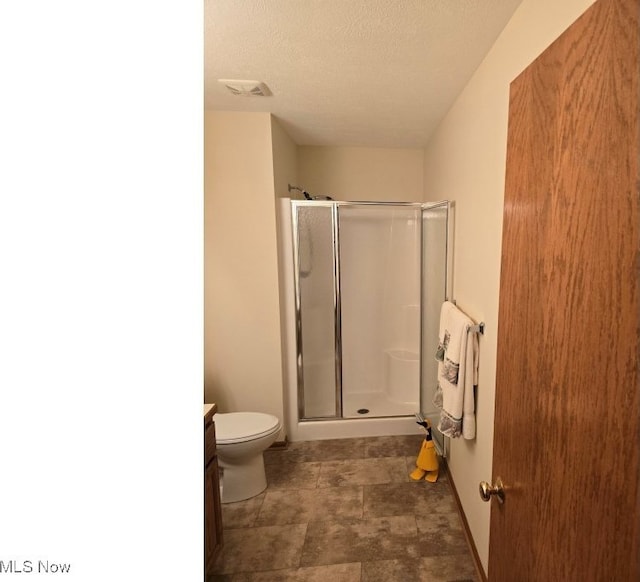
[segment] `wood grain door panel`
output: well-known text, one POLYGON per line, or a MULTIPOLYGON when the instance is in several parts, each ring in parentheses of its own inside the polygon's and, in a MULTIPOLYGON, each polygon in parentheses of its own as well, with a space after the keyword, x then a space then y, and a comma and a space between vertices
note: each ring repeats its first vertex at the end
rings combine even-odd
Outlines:
POLYGON ((638 18, 638 0, 599 0, 511 84, 500 293, 493 477, 501 476, 507 488, 507 500, 503 507, 494 502, 491 515, 489 580, 638 580, 638 324, 638 18))

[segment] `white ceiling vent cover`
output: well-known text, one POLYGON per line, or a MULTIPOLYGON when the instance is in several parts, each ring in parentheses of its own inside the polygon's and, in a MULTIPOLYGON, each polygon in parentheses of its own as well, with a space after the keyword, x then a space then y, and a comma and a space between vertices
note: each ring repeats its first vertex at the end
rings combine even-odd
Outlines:
POLYGON ((218 82, 224 85, 229 91, 235 95, 244 96, 271 96, 272 94, 266 84, 258 81, 248 80, 219 79, 218 82))

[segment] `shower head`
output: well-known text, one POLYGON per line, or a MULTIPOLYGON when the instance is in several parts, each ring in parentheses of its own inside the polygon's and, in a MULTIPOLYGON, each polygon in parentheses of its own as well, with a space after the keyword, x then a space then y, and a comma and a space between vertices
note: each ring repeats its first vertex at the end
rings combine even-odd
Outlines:
POLYGON ((320 195, 316 196, 313 196, 308 192, 302 188, 288 184, 288 191, 290 192, 294 190, 301 192, 306 200, 330 200, 328 201, 334 200, 329 196, 320 195))
POLYGON ((299 187, 288 184, 288 190, 290 193, 293 189, 302 193, 305 199, 309 200, 313 199, 309 193, 305 190, 299 187))

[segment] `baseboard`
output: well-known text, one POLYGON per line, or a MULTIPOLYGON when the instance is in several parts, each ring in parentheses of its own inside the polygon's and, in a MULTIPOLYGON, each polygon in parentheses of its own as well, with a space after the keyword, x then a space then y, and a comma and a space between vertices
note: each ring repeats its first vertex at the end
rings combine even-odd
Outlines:
POLYGON ((441 459, 441 463, 445 468, 447 475, 447 479, 454 497, 459 514, 461 518, 466 539, 471 550, 476 569, 479 579, 483 582, 488 582, 488 579, 485 573, 476 547, 461 503, 451 474, 445 459, 441 459))

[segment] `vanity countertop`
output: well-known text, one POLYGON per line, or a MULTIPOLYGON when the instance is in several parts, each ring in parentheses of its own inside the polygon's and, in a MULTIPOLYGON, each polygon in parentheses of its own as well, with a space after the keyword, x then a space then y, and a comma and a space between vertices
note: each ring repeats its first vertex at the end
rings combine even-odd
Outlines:
POLYGON ((205 422, 207 422, 211 421, 213 416, 217 411, 217 405, 214 403, 210 404, 204 404, 204 416, 205 422))

